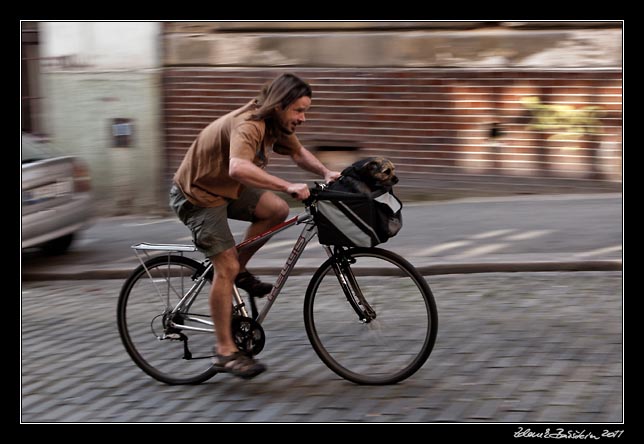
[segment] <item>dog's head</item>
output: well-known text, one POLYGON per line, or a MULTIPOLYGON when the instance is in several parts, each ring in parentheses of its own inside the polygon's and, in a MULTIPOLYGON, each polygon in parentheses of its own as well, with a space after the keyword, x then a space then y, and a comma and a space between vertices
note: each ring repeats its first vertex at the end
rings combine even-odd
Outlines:
POLYGON ((399 179, 395 174, 395 166, 390 160, 382 157, 377 157, 375 158, 371 158, 366 165, 366 169, 370 177, 374 179, 376 183, 386 186, 392 186, 398 183, 399 179))

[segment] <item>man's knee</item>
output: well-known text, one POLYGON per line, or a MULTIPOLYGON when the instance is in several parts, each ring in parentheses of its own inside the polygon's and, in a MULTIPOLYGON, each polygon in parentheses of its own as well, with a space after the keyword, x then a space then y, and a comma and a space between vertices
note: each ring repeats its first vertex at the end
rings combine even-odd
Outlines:
POLYGON ((288 217, 290 210, 290 209, 287 203, 283 200, 278 198, 280 202, 276 205, 275 210, 275 219, 279 221, 279 222, 283 222, 288 217))
POLYGON ((262 193, 262 195, 257 205, 255 213, 256 218, 260 220, 269 220, 276 224, 283 222, 288 217, 290 210, 287 203, 282 199, 273 193, 269 192, 262 193))
POLYGON ((239 273, 240 267, 238 256, 235 247, 222 252, 211 258, 211 260, 214 265, 217 276, 221 277, 228 280, 234 280, 238 273, 239 273))

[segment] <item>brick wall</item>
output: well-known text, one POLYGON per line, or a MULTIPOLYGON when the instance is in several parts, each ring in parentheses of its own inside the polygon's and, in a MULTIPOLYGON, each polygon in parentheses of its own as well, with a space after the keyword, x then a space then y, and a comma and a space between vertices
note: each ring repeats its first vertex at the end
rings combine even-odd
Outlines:
MULTIPOLYGON (((298 136, 305 146, 313 150, 320 146, 348 146, 360 148, 348 157, 387 156, 397 165, 401 192, 468 193, 589 191, 621 189, 622 149, 622 73, 615 70, 562 70, 542 71, 532 70, 401 69, 293 68, 293 72, 308 80, 313 89, 313 105, 303 126, 298 129, 298 136)), ((247 102, 257 93, 261 85, 285 70, 274 68, 194 68, 166 67, 164 71, 163 108, 167 162, 165 178, 166 186, 197 133, 212 120, 247 102)), ((273 154, 268 170, 291 180, 306 180, 312 177, 292 166, 288 158, 273 154)), ((330 153, 324 152, 320 156, 333 164, 330 153)))

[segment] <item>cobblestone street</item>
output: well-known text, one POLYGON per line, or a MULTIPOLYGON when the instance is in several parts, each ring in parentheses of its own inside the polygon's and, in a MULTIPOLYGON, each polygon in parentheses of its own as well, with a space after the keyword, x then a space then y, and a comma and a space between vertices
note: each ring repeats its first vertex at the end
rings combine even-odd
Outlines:
POLYGON ((116 327, 116 304, 122 280, 24 282, 22 288, 22 393, 21 418, 23 422, 474 422, 623 422, 623 301, 621 272, 579 272, 575 273, 500 273, 434 276, 427 278, 437 301, 439 318, 438 337, 433 353, 422 370, 398 385, 378 387, 359 386, 338 378, 317 357, 307 339, 302 318, 302 303, 308 278, 297 276, 290 278, 263 326, 267 336, 266 348, 260 356, 270 369, 252 381, 243 381, 228 375, 218 375, 199 386, 167 386, 152 379, 135 366, 122 346, 116 327))

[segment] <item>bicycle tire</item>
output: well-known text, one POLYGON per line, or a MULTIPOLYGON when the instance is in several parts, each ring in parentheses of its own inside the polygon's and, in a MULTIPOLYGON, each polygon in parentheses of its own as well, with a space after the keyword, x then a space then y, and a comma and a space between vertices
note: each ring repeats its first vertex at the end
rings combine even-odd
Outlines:
POLYGON ((313 348, 322 361, 334 372, 343 378, 358 384, 369 385, 395 384, 411 376, 421 368, 430 356, 436 340, 438 324, 437 308, 431 289, 421 274, 407 261, 395 253, 378 248, 356 248, 345 251, 345 255, 353 264, 349 266, 368 303, 377 312, 377 317, 370 322, 361 322, 344 293, 333 269, 335 254, 322 264, 311 279, 306 292, 304 304, 304 321, 307 334, 313 348))
MULTIPOLYGON (((171 255, 163 255, 151 258, 135 269, 125 282, 120 293, 117 306, 117 321, 120 337, 127 352, 136 365, 147 374, 157 380, 171 385, 198 384, 207 380, 217 373, 213 368, 209 357, 212 353, 215 338, 212 333, 202 332, 185 332, 191 352, 200 354, 200 359, 183 359, 184 345, 182 340, 158 339, 158 335, 163 332, 161 321, 164 313, 170 306, 169 300, 164 302, 158 298, 166 297, 151 280, 150 275, 168 287, 168 299, 172 290, 183 295, 188 289, 184 287, 193 284, 193 276, 202 274, 206 267, 195 260, 183 256, 171 255), (178 290, 171 286, 180 284, 183 286, 178 290), (175 278, 181 279, 180 283, 175 278)), ((208 298, 197 296, 195 310, 205 317, 209 317, 208 298)), ((179 295, 175 294, 175 304, 179 299, 179 295)))

